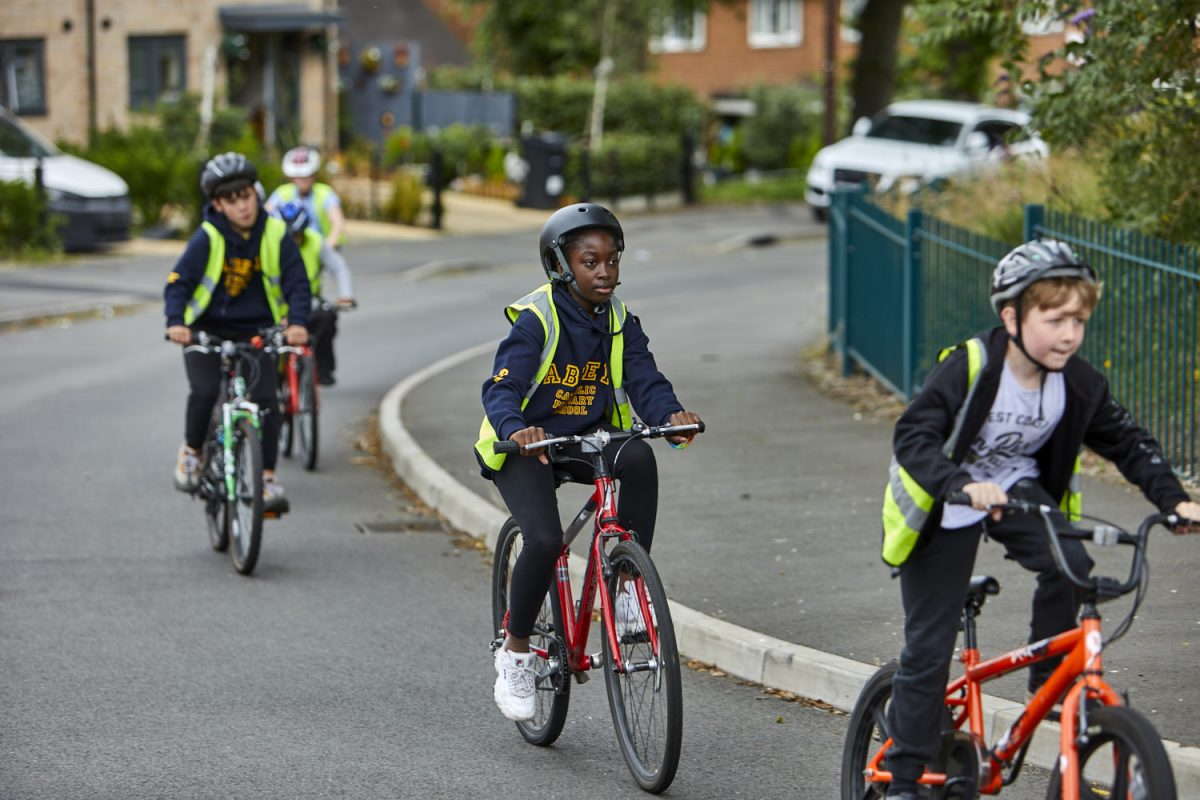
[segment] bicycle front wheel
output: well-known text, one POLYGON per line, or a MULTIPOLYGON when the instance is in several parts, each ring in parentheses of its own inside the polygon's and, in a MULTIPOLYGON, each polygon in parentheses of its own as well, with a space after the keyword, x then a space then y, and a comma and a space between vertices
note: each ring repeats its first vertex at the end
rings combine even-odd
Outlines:
POLYGON ((632 582, 649 602, 650 620, 643 617, 640 625, 627 623, 619 642, 620 668, 606 634, 602 637, 607 691, 610 709, 621 752, 635 780, 647 792, 660 793, 670 785, 677 770, 682 740, 682 697, 679 658, 666 595, 655 567, 646 551, 635 542, 627 541, 614 546, 610 556, 612 571, 608 581, 608 592, 615 602, 625 583, 632 582), (653 628, 656 633, 656 648, 646 627, 653 628))
POLYGON ((210 544, 214 551, 223 552, 229 547, 230 515, 231 506, 226 502, 222 480, 221 451, 211 437, 204 447, 205 456, 200 476, 201 486, 200 494, 205 504, 205 514, 210 544))
MULTIPOLYGON (((552 585, 540 608, 531 638, 531 645, 548 653, 549 659, 535 659, 534 669, 537 673, 535 716, 531 720, 515 724, 525 740, 539 746, 548 746, 558 738, 564 726, 569 706, 571 684, 565 646, 561 633, 564 629, 560 597, 552 585)), ((498 537, 493 564, 493 636, 503 637, 506 632, 509 590, 513 568, 521 551, 522 541, 520 528, 511 517, 504 524, 498 537)))
POLYGON ((240 419, 235 426, 234 466, 235 494, 230 520, 231 555, 235 568, 240 574, 247 575, 253 571, 260 552, 263 516, 263 459, 261 442, 257 430, 248 419, 240 419))
MULTIPOLYGON (((1088 711, 1087 745, 1078 751, 1080 778, 1079 800, 1110 800, 1114 798, 1133 800, 1176 800, 1177 792, 1171 765, 1160 736, 1149 721, 1139 712, 1125 706, 1104 706, 1088 711)), ((1061 766, 1056 763, 1049 782, 1047 797, 1056 800, 1063 797, 1061 766)))
POLYGON ((299 375, 299 409, 292 421, 289 432, 294 428, 298 446, 298 455, 305 469, 311 471, 316 468, 318 453, 318 398, 316 385, 315 364, 311 356, 298 358, 296 364, 299 375))

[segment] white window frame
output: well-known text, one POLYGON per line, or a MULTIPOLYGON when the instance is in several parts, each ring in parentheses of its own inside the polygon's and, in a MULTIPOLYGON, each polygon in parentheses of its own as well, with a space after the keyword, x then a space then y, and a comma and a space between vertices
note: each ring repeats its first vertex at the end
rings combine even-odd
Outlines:
POLYGON ((703 51, 706 47, 707 41, 707 12, 700 10, 694 12, 691 37, 689 37, 680 32, 677 22, 678 18, 672 14, 666 14, 661 20, 663 34, 650 38, 649 47, 650 51, 654 53, 672 53, 695 52, 703 51))
POLYGON ((747 29, 749 46, 756 49, 767 48, 798 47, 803 41, 803 17, 804 5, 802 0, 750 0, 748 7, 747 29), (763 24, 771 15, 776 6, 788 10, 791 18, 791 26, 785 30, 765 30, 763 24))

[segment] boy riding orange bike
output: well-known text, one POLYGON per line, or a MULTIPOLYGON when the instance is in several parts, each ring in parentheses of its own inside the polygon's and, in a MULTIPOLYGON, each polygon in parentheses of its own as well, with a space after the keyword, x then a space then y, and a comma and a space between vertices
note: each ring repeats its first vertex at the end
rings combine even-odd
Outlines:
MULTIPOLYGON (((496 654, 495 700, 506 717, 519 721, 533 718, 535 683, 529 652, 529 638, 562 550, 563 528, 559 518, 554 471, 543 451, 509 459, 492 451, 494 442, 508 439, 524 446, 557 435, 583 434, 601 427, 628 430, 633 423, 632 406, 651 425, 700 423, 699 415, 684 410, 667 379, 659 372, 640 322, 614 295, 624 243, 622 227, 609 210, 593 203, 580 203, 556 211, 546 222, 539 238, 539 257, 549 282, 505 308, 512 329, 498 348, 492 376, 482 385, 485 414, 476 451, 484 476, 493 480, 524 535, 523 548, 511 575, 508 638, 496 654)), ((650 445, 640 440, 628 442, 614 464, 614 475, 622 483, 617 514, 623 526, 636 532, 638 541, 648 552, 653 538, 657 508, 657 467, 650 445)), ((591 481, 591 467, 568 449, 563 455, 577 460, 556 463, 583 481, 591 481)), ((624 595, 618 601, 618 620, 641 615, 624 595)), ((692 436, 672 437, 675 446, 686 446, 692 436)), ((613 459, 619 447, 612 445, 605 458, 613 459)))
MULTIPOLYGON (((1160 510, 1200 520, 1200 505, 1191 501, 1172 471, 1155 439, 1111 396, 1105 376, 1076 355, 1100 293, 1096 274, 1067 244, 1052 240, 1034 240, 1017 247, 998 263, 992 279, 991 301, 1003 324, 946 352, 894 429, 894 451, 883 510, 883 560, 899 570, 905 617, 905 644, 893 684, 888 726, 893 742, 887 765, 893 777, 886 797, 917 800, 917 780, 938 754, 941 718, 952 653, 980 537, 984 534, 1004 544, 1009 557, 1039 575, 1032 605, 1030 642, 1040 641, 1075 627, 1080 600, 1077 587, 1057 570, 1040 526, 1025 516, 1005 516, 988 508, 1015 499, 1054 507, 1055 522, 1064 525, 1079 514, 1078 457, 1083 444, 1110 461, 1160 510), (960 491, 970 498, 971 506, 946 505, 946 497, 960 491)), ((1085 576, 1093 565, 1079 540, 1063 540, 1063 558, 1074 573, 1085 576)), ((1037 690, 1058 664, 1048 659, 1030 667, 1029 690, 1037 690)))

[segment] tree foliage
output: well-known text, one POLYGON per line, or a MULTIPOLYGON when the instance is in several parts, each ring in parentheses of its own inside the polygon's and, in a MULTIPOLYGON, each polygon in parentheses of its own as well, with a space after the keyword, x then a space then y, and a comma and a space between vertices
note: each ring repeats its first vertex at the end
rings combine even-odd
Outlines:
POLYGON ((682 17, 708 8, 709 0, 458 0, 468 15, 480 15, 473 46, 476 57, 497 71, 520 75, 553 75, 590 73, 598 64, 607 47, 617 75, 641 74, 648 66, 648 46, 650 38, 660 33, 663 20, 673 13, 682 17))
POLYGON ((1000 44, 1008 76, 1019 76, 1017 82, 1039 128, 1052 147, 1076 147, 1102 165, 1113 220, 1177 239, 1200 240, 1200 171, 1193 168, 1196 141, 1200 141, 1200 0, 1093 0, 1086 7, 1049 0, 923 0, 935 7, 933 17, 941 21, 926 32, 929 41, 986 33, 1000 44), (1029 64, 1029 39, 1022 24, 1057 18, 1083 34, 1033 65, 1029 64))

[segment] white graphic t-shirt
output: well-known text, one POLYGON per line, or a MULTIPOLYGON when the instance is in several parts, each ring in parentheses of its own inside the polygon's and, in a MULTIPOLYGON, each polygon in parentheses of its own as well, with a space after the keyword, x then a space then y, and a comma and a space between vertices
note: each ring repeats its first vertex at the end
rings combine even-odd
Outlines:
MULTIPOLYGON (((963 466, 971 474, 973 482, 994 482, 1007 492, 1019 479, 1039 476, 1038 467, 1033 456, 1049 438, 1063 414, 1065 406, 1065 384, 1061 372, 1047 373, 1043 388, 1025 389, 1020 385, 1006 361, 995 400, 986 421, 971 445, 963 466)), ((957 529, 979 522, 987 513, 966 506, 946 504, 943 511, 942 528, 957 529)))

